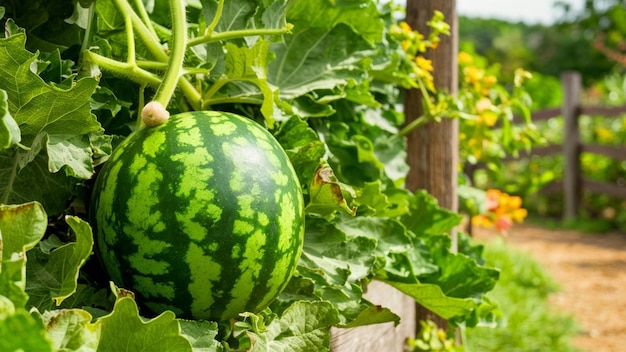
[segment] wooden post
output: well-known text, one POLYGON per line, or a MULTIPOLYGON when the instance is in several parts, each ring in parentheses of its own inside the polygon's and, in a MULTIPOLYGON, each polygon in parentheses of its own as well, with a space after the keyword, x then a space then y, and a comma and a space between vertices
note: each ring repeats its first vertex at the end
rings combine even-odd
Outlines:
MULTIPOLYGON (((411 168, 407 180, 407 188, 411 190, 425 189, 436 198, 441 206, 454 211, 458 211, 458 196, 457 192, 459 156, 458 151, 459 130, 458 119, 443 119, 440 123, 432 122, 413 131, 408 136, 407 161, 411 168)), ((458 48, 458 21, 456 13, 456 0, 407 0, 406 19, 408 24, 427 37, 430 30, 426 23, 431 19, 435 10, 441 11, 451 27, 451 36, 442 36, 438 49, 427 53, 428 58, 432 61, 434 69, 433 75, 435 88, 446 90, 449 94, 456 94, 458 90, 458 66, 457 62, 458 48)), ((415 89, 406 92, 404 109, 407 122, 419 117, 423 112, 421 92, 415 89)), ((441 326, 445 328, 446 322, 417 304, 417 311, 418 319, 433 319, 441 326)), ((452 233, 452 250, 457 251, 457 238, 456 233, 452 233)))
MULTIPOLYGON (((440 123, 432 122, 413 131, 408 136, 408 151, 407 160, 411 168, 407 181, 407 187, 411 190, 425 189, 438 199, 440 206, 456 211, 458 207, 457 189, 458 175, 458 134, 459 129, 458 120, 444 118, 440 123)), ((458 89, 458 68, 457 64, 458 44, 458 31, 455 0, 407 0, 407 23, 426 36, 430 31, 426 24, 432 16, 435 10, 443 12, 446 20, 451 26, 451 36, 443 36, 438 48, 428 53, 428 57, 433 63, 434 71, 433 75, 435 86, 452 94, 456 93, 458 89)), ((408 122, 422 115, 421 94, 417 88, 406 92, 404 110, 408 122)))
POLYGON ((564 120, 564 140, 563 144, 564 166, 563 193, 564 191, 564 205, 563 220, 569 220, 574 219, 578 214, 578 209, 580 197, 580 147, 578 122, 580 101, 581 85, 581 77, 579 72, 564 72, 561 76, 561 81, 563 92, 563 101, 561 109, 561 113, 564 120))

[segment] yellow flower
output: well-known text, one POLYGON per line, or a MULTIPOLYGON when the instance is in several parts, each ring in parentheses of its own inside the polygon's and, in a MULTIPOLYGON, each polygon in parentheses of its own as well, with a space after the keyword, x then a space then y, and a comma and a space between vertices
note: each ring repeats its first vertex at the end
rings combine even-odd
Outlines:
POLYGON ((483 81, 483 86, 484 84, 485 88, 489 88, 496 84, 497 83, 497 79, 496 77, 492 75, 489 75, 485 77, 483 81))
POLYGON ((402 48, 406 53, 409 50, 412 44, 413 43, 409 40, 404 40, 401 42, 402 48))
POLYGON ((400 21, 398 25, 403 32, 408 33, 413 31, 412 27, 406 22, 404 21, 400 21))
POLYGON ((508 202, 509 209, 514 210, 520 209, 521 207, 522 201, 521 197, 517 196, 510 196, 508 202))
POLYGON ((493 226, 493 223, 489 217, 485 215, 481 214, 473 217, 472 218, 472 223, 473 225, 485 227, 489 227, 493 226))
POLYGON ((473 57, 469 54, 466 52, 461 51, 458 55, 458 63, 461 65, 468 65, 472 63, 473 61, 473 57))
POLYGON ((486 111, 481 112, 477 121, 478 124, 483 124, 489 127, 490 127, 494 126, 497 121, 498 117, 498 115, 492 111, 488 110, 484 110, 486 111))
POLYGON ((484 71, 481 70, 473 66, 469 66, 464 68, 463 72, 465 76, 465 80, 472 85, 473 85, 478 89, 480 85, 480 81, 481 81, 484 75, 484 71))
POLYGON ((523 208, 519 208, 521 209, 517 209, 512 212, 511 213, 511 218, 515 221, 519 223, 523 222, 527 215, 527 210, 523 208))
POLYGON ((418 67, 425 71, 430 72, 432 72, 434 69, 432 63, 432 61, 424 58, 423 56, 417 56, 415 59, 415 61, 418 67))

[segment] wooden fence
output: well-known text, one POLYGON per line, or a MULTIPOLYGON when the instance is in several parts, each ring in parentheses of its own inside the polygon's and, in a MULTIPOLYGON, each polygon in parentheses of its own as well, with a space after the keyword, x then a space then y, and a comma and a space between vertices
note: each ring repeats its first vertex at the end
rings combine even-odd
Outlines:
MULTIPOLYGON (((626 113, 626 105, 617 107, 585 106, 581 104, 581 91, 582 87, 580 72, 566 72, 561 75, 561 82, 563 93, 563 102, 560 108, 545 109, 532 113, 532 121, 536 122, 560 116, 564 119, 564 135, 563 144, 534 147, 530 153, 520 153, 520 158, 530 157, 534 155, 545 156, 562 154, 564 158, 563 180, 550 183, 543 187, 539 192, 545 194, 563 192, 564 201, 563 218, 568 219, 576 218, 579 212, 581 197, 584 191, 600 194, 605 194, 626 199, 626 186, 610 183, 594 181, 583 177, 581 166, 581 153, 590 153, 607 156, 617 160, 626 161, 626 146, 614 146, 586 143, 582 143, 580 136, 579 121, 582 115, 610 118, 620 117, 626 113)), ((515 119, 514 122, 520 123, 522 119, 515 119)), ((511 157, 504 160, 512 160, 511 157)))

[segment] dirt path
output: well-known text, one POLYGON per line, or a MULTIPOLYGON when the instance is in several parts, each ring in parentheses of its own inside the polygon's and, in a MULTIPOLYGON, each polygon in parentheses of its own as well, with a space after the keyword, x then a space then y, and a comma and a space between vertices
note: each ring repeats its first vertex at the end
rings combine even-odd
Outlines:
MULTIPOLYGON (((531 253, 561 285, 561 291, 550 298, 558 308, 572 313, 580 325, 582 331, 574 340, 576 346, 588 352, 626 352, 626 233, 587 234, 564 230, 546 230, 533 225, 514 226, 506 240, 513 247, 531 253)), ((478 230, 476 234, 479 238, 493 236, 492 231, 478 230)))

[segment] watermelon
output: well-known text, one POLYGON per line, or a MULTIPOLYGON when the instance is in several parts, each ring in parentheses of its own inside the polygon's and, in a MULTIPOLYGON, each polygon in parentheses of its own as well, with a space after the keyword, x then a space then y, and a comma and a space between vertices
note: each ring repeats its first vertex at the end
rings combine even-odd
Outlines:
POLYGON ((117 147, 99 173, 94 186, 89 216, 96 233, 96 253, 114 284, 135 292, 139 303, 156 313, 168 310, 175 312, 179 317, 220 321, 235 317, 242 312, 257 312, 265 308, 285 287, 294 271, 302 250, 304 231, 304 208, 300 184, 286 153, 270 133, 252 120, 231 113, 205 111, 177 114, 159 126, 142 128, 132 134, 117 147))

